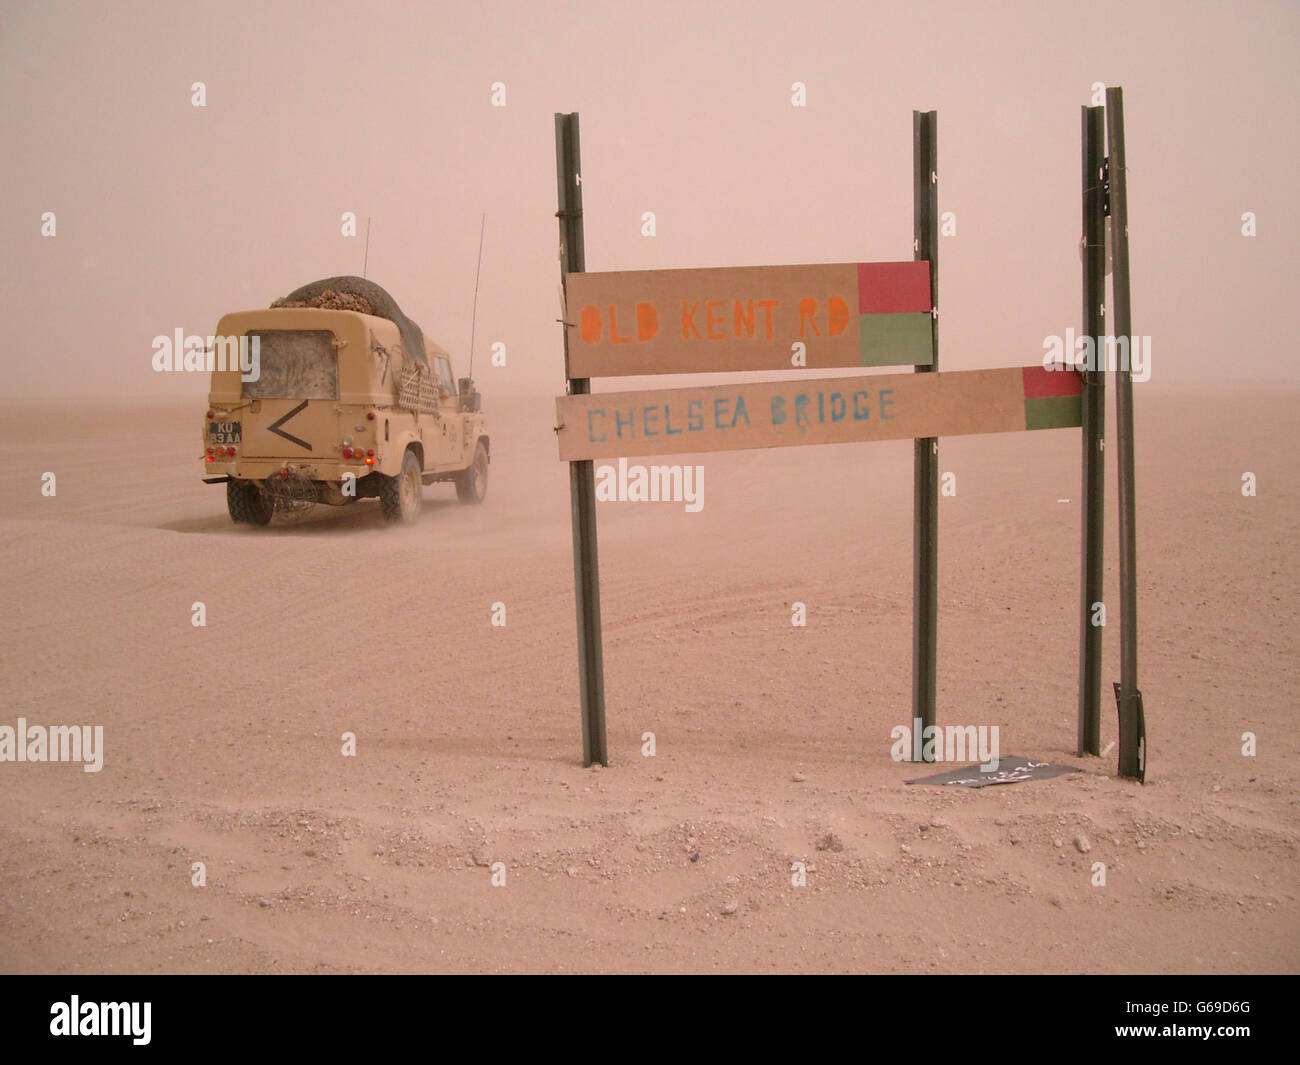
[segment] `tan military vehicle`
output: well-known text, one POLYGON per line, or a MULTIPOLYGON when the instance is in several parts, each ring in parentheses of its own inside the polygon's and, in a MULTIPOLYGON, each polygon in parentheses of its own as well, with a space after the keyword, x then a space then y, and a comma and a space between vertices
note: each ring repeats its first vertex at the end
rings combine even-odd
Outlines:
POLYGON ((221 317, 209 356, 212 374, 204 432, 204 482, 225 484, 230 517, 234 522, 267 525, 276 513, 297 514, 317 503, 345 505, 376 497, 385 520, 411 522, 420 512, 424 484, 451 480, 461 502, 480 503, 486 494, 490 443, 479 395, 469 378, 454 380, 449 354, 424 336, 379 286, 360 278, 340 276, 304 286, 268 309, 237 312, 221 317))

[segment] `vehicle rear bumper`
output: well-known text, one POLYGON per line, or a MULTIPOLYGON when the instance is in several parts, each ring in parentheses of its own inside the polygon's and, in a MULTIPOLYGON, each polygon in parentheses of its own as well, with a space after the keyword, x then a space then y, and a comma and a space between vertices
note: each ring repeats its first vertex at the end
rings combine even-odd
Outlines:
POLYGON ((342 482, 345 474, 352 474, 359 480, 374 472, 376 467, 365 464, 340 460, 305 462, 295 460, 272 458, 250 458, 238 457, 232 460, 203 463, 204 483, 224 483, 228 480, 249 480, 260 481, 272 476, 279 476, 284 471, 301 475, 314 481, 331 482, 342 482))

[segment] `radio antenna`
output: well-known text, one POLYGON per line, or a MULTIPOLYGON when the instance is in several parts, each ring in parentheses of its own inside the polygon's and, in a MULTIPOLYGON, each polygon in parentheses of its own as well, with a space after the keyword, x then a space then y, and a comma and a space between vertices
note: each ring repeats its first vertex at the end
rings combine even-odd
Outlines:
POLYGON ((368 263, 368 250, 370 235, 370 230, 371 216, 367 215, 367 225, 365 245, 365 250, 363 264, 363 278, 367 277, 368 263))
POLYGON ((469 375, 471 379, 473 375, 474 347, 477 301, 478 296, 484 233, 486 216, 484 211, 481 219, 480 240, 476 270, 476 275, 471 328, 471 345, 469 375))

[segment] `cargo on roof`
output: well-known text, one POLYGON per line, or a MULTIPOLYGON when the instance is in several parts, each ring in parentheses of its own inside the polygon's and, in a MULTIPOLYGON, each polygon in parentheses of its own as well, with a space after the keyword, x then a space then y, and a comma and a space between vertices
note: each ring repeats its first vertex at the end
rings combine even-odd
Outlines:
POLYGON ((296 289, 288 295, 272 303, 272 309, 287 308, 310 308, 348 310, 385 318, 393 322, 398 328, 403 346, 410 355, 425 368, 429 369, 425 338, 419 326, 406 315, 387 291, 377 284, 367 279, 351 275, 343 275, 311 282, 296 289))

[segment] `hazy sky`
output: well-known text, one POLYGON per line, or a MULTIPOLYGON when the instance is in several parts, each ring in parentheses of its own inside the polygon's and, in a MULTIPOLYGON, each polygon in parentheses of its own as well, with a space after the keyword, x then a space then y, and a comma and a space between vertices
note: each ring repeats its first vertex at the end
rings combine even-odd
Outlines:
POLYGON ((559 394, 562 386, 553 112, 580 111, 589 270, 911 259, 911 110, 938 109, 940 210, 955 212, 958 232, 940 243, 941 367, 949 369, 1036 364, 1046 336, 1080 326, 1080 111, 1099 81, 1126 90, 1134 333, 1152 336, 1152 388, 1231 379, 1300 381, 1300 357, 1286 317, 1296 290, 1297 81, 1300 5, 1287 3, 793 3, 262 3, 4 3, 0 8, 0 157, 4 394, 203 397, 202 375, 158 375, 149 366, 155 334, 212 332, 222 312, 262 306, 313 278, 362 271, 365 217, 373 216, 368 270, 466 371, 480 215, 487 214, 474 370, 484 392, 559 394), (488 366, 488 345, 506 343, 507 367, 488 366), (340 235, 344 211, 360 216, 358 238, 340 235), (640 235, 644 211, 656 212, 657 236, 640 235), (807 107, 791 106, 793 82, 806 83, 807 107), (57 236, 41 236, 44 211, 56 213, 57 236), (192 82, 205 83, 206 107, 192 106, 192 82), (1246 211, 1255 213, 1257 237, 1241 235, 1246 211), (494 82, 505 84, 505 107, 492 106, 494 82))

